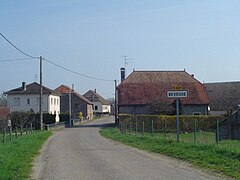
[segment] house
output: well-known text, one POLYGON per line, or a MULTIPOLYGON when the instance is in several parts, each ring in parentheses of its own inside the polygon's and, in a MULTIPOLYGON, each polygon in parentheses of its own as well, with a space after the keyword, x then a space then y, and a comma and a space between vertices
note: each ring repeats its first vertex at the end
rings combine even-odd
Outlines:
POLYGON ((180 114, 187 115, 193 115, 208 114, 209 98, 206 90, 203 84, 194 78, 194 75, 191 75, 185 71, 133 71, 125 80, 124 73, 125 75, 124 68, 121 68, 121 76, 122 82, 118 85, 117 89, 118 103, 118 110, 119 114, 166 114, 171 115, 176 114, 175 100, 167 98, 167 91, 174 89, 183 89, 188 91, 188 98, 184 98, 180 99, 180 114))
POLYGON ((62 85, 57 88, 54 90, 61 94, 61 98, 60 96, 61 101, 60 108, 62 113, 68 113, 69 111, 69 94, 71 94, 71 113, 73 118, 79 118, 79 113, 82 112, 83 117, 90 119, 93 119, 93 106, 91 102, 87 99, 69 87, 65 85, 62 85))
POLYGON ((11 108, 7 107, 0 107, 0 127, 5 127, 7 124, 6 125, 7 121, 7 120, 11 113, 11 108))
POLYGON ((111 105, 100 95, 96 92, 96 88, 93 92, 93 90, 90 90, 83 95, 83 96, 91 102, 93 103, 93 112, 97 114, 107 114, 111 113, 111 105))
POLYGON ((240 110, 237 110, 237 111, 228 117, 223 121, 219 123, 219 139, 222 140, 228 139, 235 140, 240 140, 240 110))
MULTIPOLYGON (((39 96, 40 88, 40 84, 34 82, 30 84, 26 85, 26 83, 22 81, 22 86, 15 89, 9 90, 3 94, 7 94, 7 107, 11 107, 12 111, 21 111, 25 112, 32 111, 36 113, 40 112, 39 111, 39 101, 40 97, 39 96)), ((60 94, 44 86, 42 86, 42 91, 43 93, 42 98, 43 106, 42 104, 43 112, 44 113, 56 114, 56 122, 59 122, 60 106, 60 94)))
POLYGON ((210 114, 215 115, 230 115, 235 112, 238 108, 238 105, 240 105, 240 82, 219 82, 215 83, 204 83, 204 85, 206 88, 209 96, 210 102, 210 114))

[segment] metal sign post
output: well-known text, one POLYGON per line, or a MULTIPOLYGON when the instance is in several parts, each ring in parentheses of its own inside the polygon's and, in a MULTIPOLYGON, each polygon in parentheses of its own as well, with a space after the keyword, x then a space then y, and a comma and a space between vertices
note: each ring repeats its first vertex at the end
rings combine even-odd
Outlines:
POLYGON ((176 101, 176 134, 177 142, 179 142, 179 98, 177 98, 176 101))
POLYGON ((179 141, 180 128, 179 123, 180 125, 179 120, 179 104, 180 98, 188 98, 188 90, 178 90, 181 88, 173 88, 173 90, 168 90, 167 93, 167 98, 174 99, 176 99, 176 139, 178 143, 179 141))

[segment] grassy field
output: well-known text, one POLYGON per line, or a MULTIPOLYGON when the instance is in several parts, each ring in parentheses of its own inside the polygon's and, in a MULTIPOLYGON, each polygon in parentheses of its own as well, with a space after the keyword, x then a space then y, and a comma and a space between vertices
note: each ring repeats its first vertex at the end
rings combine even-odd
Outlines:
POLYGON ((13 141, 8 141, 4 144, 0 144, 0 179, 24 179, 28 178, 31 172, 32 164, 32 162, 34 158, 38 153, 44 142, 51 134, 51 132, 47 131, 34 131, 32 134, 26 135, 17 139, 13 139, 13 141))
POLYGON ((211 144, 206 145, 198 144, 196 146, 192 143, 185 142, 177 143, 174 139, 170 138, 160 138, 157 136, 148 136, 136 135, 128 133, 122 135, 117 128, 108 128, 101 130, 101 134, 106 137, 121 142, 130 146, 145 150, 152 152, 165 154, 169 156, 184 160, 190 162, 194 165, 205 169, 209 169, 215 172, 217 172, 240 180, 240 141, 221 141, 219 146, 211 144))

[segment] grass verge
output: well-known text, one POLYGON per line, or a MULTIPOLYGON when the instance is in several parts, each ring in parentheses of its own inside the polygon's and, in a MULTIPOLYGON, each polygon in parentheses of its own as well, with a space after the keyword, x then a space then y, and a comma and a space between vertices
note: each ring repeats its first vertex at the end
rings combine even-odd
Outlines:
POLYGON ((31 134, 27 136, 20 137, 17 139, 13 139, 13 141, 9 141, 3 144, 0 144, 0 179, 25 179, 30 177, 31 170, 34 157, 38 154, 40 149, 47 138, 51 135, 51 131, 36 131, 31 134))
MULTIPOLYGON (((231 149, 214 145, 196 145, 196 146, 191 143, 183 143, 185 142, 178 143, 171 139, 163 139, 155 137, 138 135, 136 136, 132 134, 121 134, 117 128, 108 128, 100 130, 100 134, 103 136, 123 143, 127 145, 141 149, 151 151, 149 152, 161 153, 173 157, 187 161, 191 163, 196 166, 201 167, 205 169, 209 169, 215 172, 217 172, 233 178, 240 179, 240 152, 233 149, 231 149)), ((235 142, 240 149, 240 142, 233 141, 233 145, 235 142)))

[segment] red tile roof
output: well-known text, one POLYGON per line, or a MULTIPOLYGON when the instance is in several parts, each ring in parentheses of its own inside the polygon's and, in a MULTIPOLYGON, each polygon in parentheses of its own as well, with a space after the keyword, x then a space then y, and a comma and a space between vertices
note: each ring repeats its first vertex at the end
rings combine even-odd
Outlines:
POLYGON ((71 90, 73 89, 65 85, 60 85, 59 87, 54 90, 57 92, 63 94, 69 94, 70 91, 80 98, 81 99, 88 104, 91 104, 92 106, 92 102, 91 102, 86 98, 73 90, 71 90))
POLYGON ((197 80, 191 75, 184 71, 133 71, 118 87, 118 105, 144 105, 148 104, 154 100, 159 99, 163 100, 165 102, 169 103, 173 102, 173 99, 167 99, 166 94, 167 90, 173 89, 173 87, 180 86, 184 89, 188 90, 189 96, 188 98, 181 99, 182 104, 192 104, 190 105, 199 104, 209 104, 209 100, 207 92, 205 88, 202 83, 197 80))

